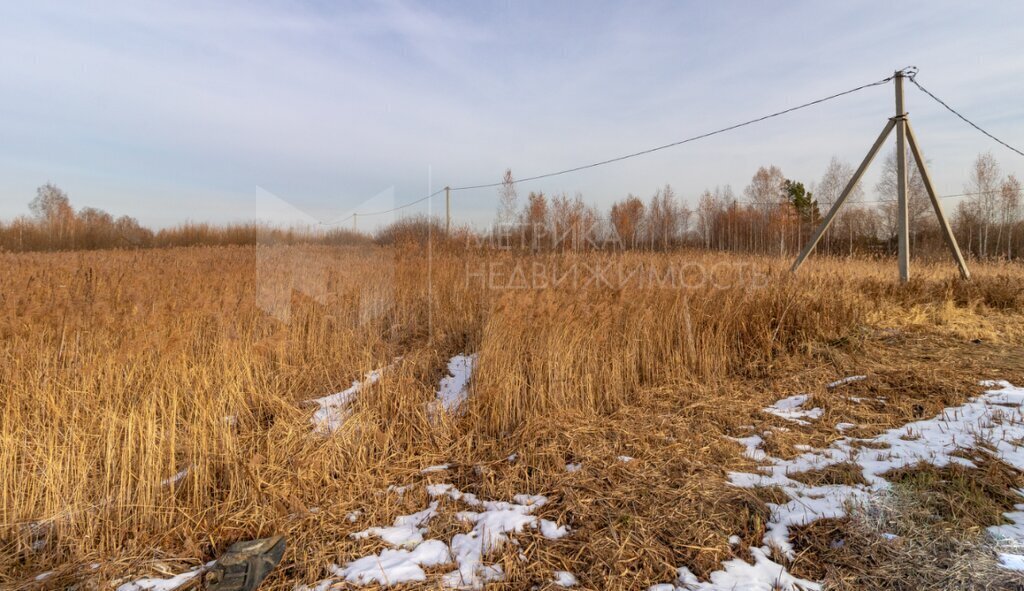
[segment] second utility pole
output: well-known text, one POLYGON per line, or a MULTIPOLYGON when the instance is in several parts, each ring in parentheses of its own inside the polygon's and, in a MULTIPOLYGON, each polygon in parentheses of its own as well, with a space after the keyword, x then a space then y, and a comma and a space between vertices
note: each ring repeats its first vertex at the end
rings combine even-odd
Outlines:
POLYGON ((451 214, 450 187, 446 186, 445 188, 446 204, 446 235, 450 232, 451 214))

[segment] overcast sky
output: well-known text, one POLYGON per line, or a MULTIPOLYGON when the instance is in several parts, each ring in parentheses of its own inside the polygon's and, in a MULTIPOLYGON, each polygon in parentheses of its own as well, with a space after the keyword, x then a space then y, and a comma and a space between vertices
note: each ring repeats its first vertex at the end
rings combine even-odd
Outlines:
MULTIPOLYGON (((1024 2, 631 2, 627 3, 487 1, 458 3, 240 2, 41 2, 0 3, 0 218, 23 214, 38 185, 51 180, 69 193, 75 206, 95 206, 157 226, 193 221, 267 220, 280 223, 337 217, 411 201, 441 187, 498 181, 507 166, 519 178, 562 169, 670 142, 884 78, 900 67, 917 65, 920 83, 1009 144, 1024 145, 1024 2)), ((894 110, 892 86, 887 84, 748 128, 637 159, 520 186, 520 192, 577 193, 602 208, 630 192, 646 197, 668 182, 692 205, 703 188, 729 184, 739 193, 759 165, 778 164, 786 176, 809 183, 819 179, 833 154, 856 165, 894 110)), ((907 86, 907 107, 941 193, 961 193, 975 155, 990 150, 1006 172, 1024 176, 1024 159, 966 126, 912 86, 907 86)), ((452 194, 456 221, 482 225, 495 211, 496 191, 490 189, 452 194)), ((865 189, 874 196, 874 174, 865 189)))

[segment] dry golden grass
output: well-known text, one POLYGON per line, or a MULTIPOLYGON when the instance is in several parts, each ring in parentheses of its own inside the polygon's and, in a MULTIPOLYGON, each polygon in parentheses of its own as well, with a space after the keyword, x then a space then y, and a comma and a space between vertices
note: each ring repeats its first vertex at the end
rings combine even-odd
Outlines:
MULTIPOLYGON (((725 436, 747 435, 746 426, 773 423, 758 410, 781 396, 808 391, 827 414, 821 423, 855 422, 864 437, 937 411, 978 392, 978 378, 1022 379, 1024 332, 1021 266, 997 264, 975 265, 973 282, 959 282, 949 266, 921 267, 910 286, 897 286, 890 262, 815 260, 796 278, 786 273, 787 260, 694 252, 533 255, 397 248, 351 247, 196 248, 130 252, 0 255, 0 567, 0 587, 31 588, 33 574, 55 569, 45 586, 104 585, 124 577, 195 565, 242 538, 285 532, 290 550, 267 586, 279 590, 326 577, 326 567, 378 549, 347 535, 423 507, 422 488, 398 497, 387 486, 441 480, 494 500, 525 492, 550 496, 542 515, 573 526, 573 535, 553 543, 535 544, 536 533, 520 537, 528 563, 505 559, 508 589, 548 584, 551 569, 572 570, 589 589, 634 589, 670 580, 681 563, 703 576, 762 538, 767 515, 763 497, 726 485, 726 472, 753 466, 725 436), (488 286, 479 270, 494 264, 594 267, 611 264, 657 273, 683 269, 674 286, 564 281, 529 290, 502 280, 488 286), (344 426, 328 438, 311 434, 308 399, 342 390, 369 370, 390 366, 380 383, 361 391, 344 426), (432 421, 427 409, 452 354, 480 352, 466 414, 432 421), (856 372, 872 378, 842 388, 886 402, 855 406, 822 384, 856 372), (454 467, 444 474, 420 475, 419 469, 445 461, 454 467), (172 487, 161 482, 187 468, 187 474, 172 487), (564 471, 570 461, 584 464, 580 473, 564 471), (732 533, 744 539, 740 549, 728 545, 732 533)), ((768 438, 765 449, 784 457, 800 444, 822 446, 839 435, 811 425, 768 438)), ((448 507, 437 523, 455 532, 448 507)))

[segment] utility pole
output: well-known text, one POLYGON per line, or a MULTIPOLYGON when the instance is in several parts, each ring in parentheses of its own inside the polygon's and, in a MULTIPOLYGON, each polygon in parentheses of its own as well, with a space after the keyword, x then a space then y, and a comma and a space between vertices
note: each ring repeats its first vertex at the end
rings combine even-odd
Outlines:
POLYGON ((357 213, 353 213, 353 217, 352 215, 353 221, 353 232, 358 232, 357 225, 357 213))
POLYGON ((446 204, 446 235, 450 233, 451 215, 450 187, 446 186, 445 188, 446 204))
POLYGON ((898 262, 900 281, 906 283, 909 279, 909 212, 907 196, 906 145, 906 113, 904 108, 903 71, 896 71, 894 80, 896 113, 895 115, 897 143, 896 151, 897 169, 897 186, 898 190, 897 209, 898 242, 897 246, 898 262))
POLYGON ((811 239, 805 246, 791 268, 791 272, 795 273, 814 249, 844 203, 894 128, 897 133, 897 178, 898 197, 897 202, 898 216, 898 261, 900 281, 904 283, 909 280, 909 212, 907 194, 907 165, 906 150, 908 142, 945 239, 963 279, 970 279, 970 275, 949 223, 942 209, 927 170, 926 164, 904 108, 903 79, 908 76, 906 70, 896 71, 893 77, 895 87, 896 113, 889 121, 811 239))

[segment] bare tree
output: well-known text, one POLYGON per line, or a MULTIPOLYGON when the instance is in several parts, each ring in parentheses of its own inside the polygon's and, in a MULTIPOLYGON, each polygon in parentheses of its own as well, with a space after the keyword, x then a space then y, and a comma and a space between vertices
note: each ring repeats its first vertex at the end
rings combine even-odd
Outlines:
POLYGON ((1007 242, 1006 253, 1007 259, 1013 259, 1013 244, 1016 230, 1019 223, 1022 203, 1022 189, 1020 181, 1012 173, 1003 181, 1000 194, 1000 215, 1001 219, 1000 232, 1005 228, 1007 235, 1007 242))
MULTIPOLYGON (((784 213, 786 206, 786 195, 783 188, 785 177, 777 166, 772 165, 768 167, 761 166, 753 176, 750 183, 744 190, 744 194, 753 207, 760 213, 761 219, 755 237, 755 248, 764 249, 767 245, 767 238, 774 225, 773 221, 781 221, 780 214, 784 213)), ((785 232, 779 228, 780 251, 785 249, 785 232)))
POLYGON ((49 235, 49 240, 62 245, 72 235, 75 218, 75 212, 66 193, 52 183, 47 183, 38 188, 36 197, 31 201, 29 207, 34 218, 44 226, 49 235))
POLYGON ((498 223, 500 225, 514 224, 518 210, 517 193, 511 169, 507 169, 504 174, 502 184, 499 190, 499 200, 498 223))
POLYGON ((973 203, 975 217, 979 225, 978 242, 979 256, 984 257, 988 255, 989 247, 990 230, 998 222, 999 214, 1001 175, 998 164, 993 155, 989 152, 981 154, 976 158, 969 182, 965 187, 965 192, 974 194, 969 198, 973 203))
POLYGON ((611 225, 623 247, 633 248, 637 246, 642 236, 642 226, 645 208, 643 202, 636 196, 629 194, 623 201, 613 204, 610 214, 611 225))
POLYGON ((697 229, 702 241, 704 248, 710 248, 722 205, 717 196, 707 189, 701 195, 697 208, 697 229))
MULTIPOLYGON (((896 152, 894 148, 884 159, 880 178, 875 187, 876 192, 880 200, 879 207, 882 217, 883 232, 890 242, 894 241, 898 233, 898 176, 896 152)), ((908 175, 907 185, 908 221, 911 242, 916 241, 924 226, 934 219, 929 213, 931 206, 923 180, 917 167, 908 161, 907 171, 908 175)))
POLYGON ((548 201, 543 192, 531 192, 528 196, 527 201, 521 215, 521 222, 524 227, 523 241, 528 241, 530 247, 536 250, 542 246, 543 237, 548 232, 550 219, 548 201))
MULTIPOLYGON (((849 163, 843 162, 833 155, 821 180, 815 189, 814 194, 819 204, 820 210, 823 214, 827 214, 839 198, 854 173, 854 169, 849 163)), ((859 182, 852 190, 846 201, 846 205, 838 213, 826 237, 826 242, 831 248, 835 238, 847 239, 850 253, 853 249, 854 228, 858 226, 858 221, 862 216, 856 210, 856 204, 863 200, 864 192, 862 186, 859 182)))
POLYGON ((667 250, 671 245, 676 243, 678 239, 683 210, 677 202, 673 188, 667 184, 663 189, 659 189, 652 198, 646 211, 645 228, 648 240, 652 248, 660 244, 661 248, 667 250))

